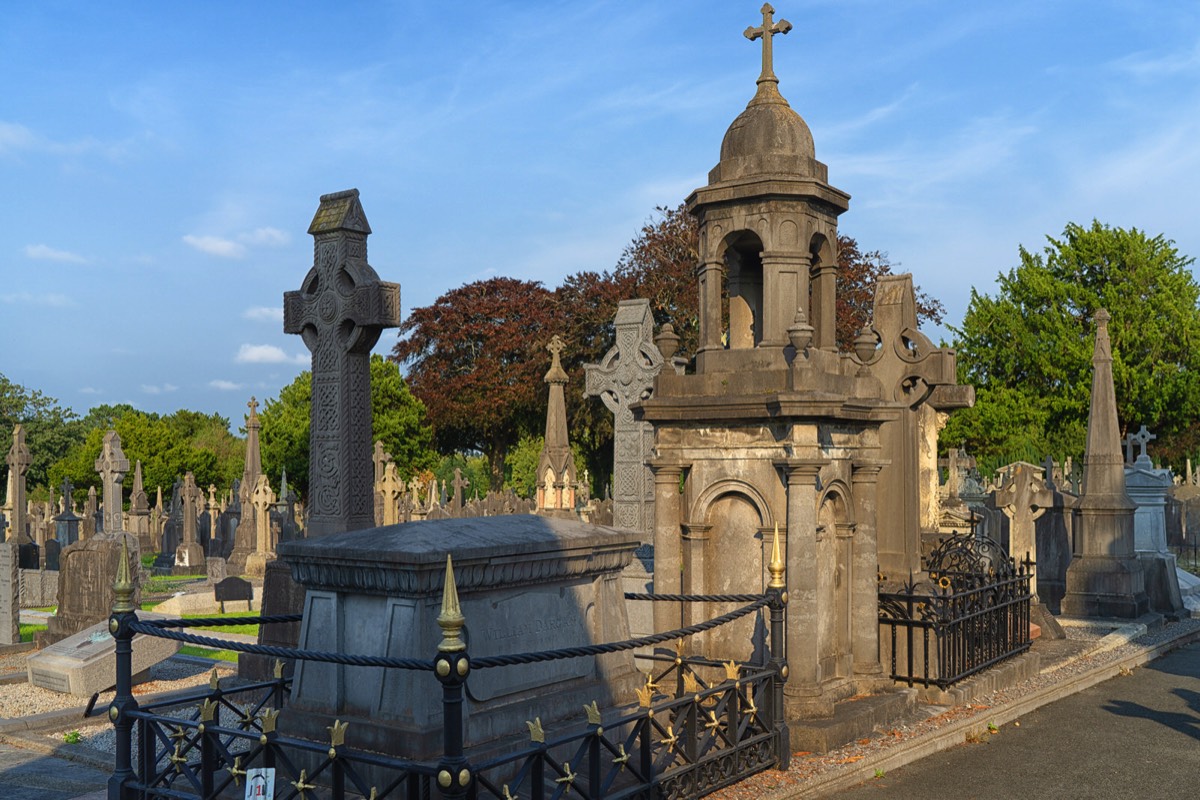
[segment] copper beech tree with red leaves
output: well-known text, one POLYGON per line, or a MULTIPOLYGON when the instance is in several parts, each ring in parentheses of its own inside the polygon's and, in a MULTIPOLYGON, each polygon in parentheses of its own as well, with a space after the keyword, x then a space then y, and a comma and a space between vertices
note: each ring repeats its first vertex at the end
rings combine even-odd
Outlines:
POLYGON ((433 305, 414 309, 402 325, 392 358, 405 366, 410 390, 425 403, 437 448, 443 452, 478 451, 488 458, 492 488, 499 489, 503 484, 505 455, 522 434, 538 429, 538 419, 544 419, 545 393, 542 379, 547 367, 546 354, 538 348, 548 341, 555 297, 539 283, 507 278, 494 278, 469 284, 443 294, 433 305))
MULTIPOLYGON (((437 446, 443 450, 475 450, 487 455, 494 490, 503 485, 505 454, 524 435, 541 433, 547 393, 542 378, 549 364, 544 345, 557 333, 568 343, 562 361, 572 380, 567 396, 571 441, 582 446, 592 475, 603 482, 611 468, 612 416, 597 400, 582 397, 583 364, 598 362, 614 342, 613 319, 619 300, 640 297, 649 299, 657 327, 670 321, 680 339, 680 355, 692 356, 698 341, 698 293, 695 272, 698 261, 698 227, 683 204, 674 208, 660 207, 625 249, 613 271, 575 273, 553 292, 538 283, 499 278, 472 283, 444 294, 431 306, 415 309, 403 325, 392 358, 405 365, 410 390, 425 403, 437 446)), ((870 317, 876 280, 891 273, 894 265, 879 251, 862 252, 854 238, 839 235, 837 338, 840 349, 851 350, 855 336, 870 317)), ((941 322, 942 303, 917 290, 919 320, 941 322)))

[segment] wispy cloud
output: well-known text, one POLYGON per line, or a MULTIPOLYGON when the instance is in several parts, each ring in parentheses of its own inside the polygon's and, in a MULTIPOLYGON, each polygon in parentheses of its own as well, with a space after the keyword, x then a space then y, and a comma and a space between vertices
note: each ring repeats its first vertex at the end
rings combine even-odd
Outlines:
POLYGON ((290 241, 290 236, 282 230, 271 227, 261 227, 249 232, 241 233, 232 238, 209 235, 186 234, 181 238, 186 244, 201 252, 222 258, 239 259, 246 255, 249 247, 285 247, 290 241))
POLYGON ((243 388, 243 384, 237 383, 222 379, 214 379, 207 384, 212 388, 223 391, 233 391, 243 388))
POLYGON ((283 312, 282 307, 268 307, 256 306, 244 310, 241 316, 245 319, 254 321, 277 322, 282 322, 283 318, 283 312))
POLYGON ((86 386, 81 388, 78 390, 80 394, 89 395, 96 395, 101 394, 101 391, 95 388, 90 386, 86 386))
POLYGON ((68 251, 56 249, 44 244, 32 244, 24 246, 24 254, 31 259, 83 264, 87 263, 87 259, 80 255, 68 251))
POLYGON ((106 158, 117 159, 125 152, 125 144, 107 144, 93 138, 87 137, 72 141, 56 141, 38 133, 22 124, 0 121, 0 156, 13 155, 23 152, 70 156, 98 153, 106 158))
POLYGON ((156 395, 177 391, 179 387, 170 383, 165 383, 161 385, 140 384, 140 388, 142 392, 147 394, 156 395))
POLYGON ((236 259, 244 257, 246 250, 245 246, 235 241, 214 236, 189 234, 182 237, 184 243, 201 252, 218 257, 236 259))
POLYGON ((271 227, 262 227, 248 233, 243 233, 238 236, 239 241, 249 245, 277 247, 287 245, 290 241, 290 236, 285 232, 279 229, 271 227))
POLYGON ((1138 79, 1151 80, 1169 77, 1193 71, 1200 71, 1200 40, 1189 49, 1164 54, 1149 51, 1133 53, 1111 62, 1110 66, 1117 71, 1128 74, 1138 79))
POLYGON ((308 364, 311 358, 306 354, 299 354, 290 356, 280 347, 273 345, 266 345, 242 344, 235 358, 236 363, 270 364, 276 363, 308 364))
POLYGON ((55 293, 34 294, 29 292, 12 293, 0 294, 0 302, 8 304, 29 305, 42 307, 61 308, 71 307, 77 305, 73 299, 63 294, 55 293))

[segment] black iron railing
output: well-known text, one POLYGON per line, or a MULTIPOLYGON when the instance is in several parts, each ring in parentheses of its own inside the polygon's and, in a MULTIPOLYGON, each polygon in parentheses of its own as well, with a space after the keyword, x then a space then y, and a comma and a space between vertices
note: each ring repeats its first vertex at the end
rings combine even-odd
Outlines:
POLYGON ((188 632, 183 628, 252 623, 267 624, 295 622, 299 615, 228 619, 139 620, 132 606, 114 612, 109 624, 116 640, 117 692, 109 711, 118 735, 115 768, 109 787, 109 798, 214 798, 243 792, 250 769, 274 769, 276 798, 358 798, 425 800, 434 796, 475 800, 560 800, 571 793, 584 800, 643 797, 696 798, 769 767, 787 767, 789 750, 783 711, 785 593, 780 586, 760 595, 629 595, 630 600, 745 603, 741 607, 706 622, 636 639, 541 652, 472 658, 455 632, 454 615, 438 619, 447 635, 433 660, 409 659, 322 652, 228 641, 188 632), (676 653, 657 676, 652 669, 634 705, 608 709, 588 708, 588 723, 547 738, 542 734, 504 756, 473 764, 465 754, 461 700, 472 671, 624 651, 675 641, 676 653), (291 680, 283 674, 282 658, 429 672, 442 685, 443 755, 436 761, 422 762, 354 749, 346 744, 346 728, 331 727, 329 743, 283 736, 275 729, 278 715, 286 712, 291 680), (278 658, 274 680, 233 688, 222 688, 214 672, 208 691, 141 707, 131 693, 131 640, 136 633, 278 658), (770 648, 767 663, 718 662, 685 654, 684 639, 765 608, 770 612, 770 648), (673 680, 674 692, 663 689, 673 680))
POLYGON ((882 628, 881 643, 890 644, 891 679, 912 685, 946 688, 1004 660, 1027 651, 1030 646, 1030 565, 1016 563, 993 541, 969 533, 948 537, 931 553, 926 563, 929 580, 912 580, 890 591, 882 583, 879 595, 879 620, 882 628))

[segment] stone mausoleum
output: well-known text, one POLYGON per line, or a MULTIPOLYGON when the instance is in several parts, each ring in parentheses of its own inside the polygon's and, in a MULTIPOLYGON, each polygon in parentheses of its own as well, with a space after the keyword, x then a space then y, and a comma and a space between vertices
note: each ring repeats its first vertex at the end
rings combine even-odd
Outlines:
MULTIPOLYGON (((904 576, 920 570, 919 479, 921 441, 937 433, 922 416, 972 403, 971 388, 956 386, 954 351, 936 348, 918 331, 911 276, 886 277, 877 286, 872 323, 859 333, 852 352, 840 352, 836 340, 837 220, 849 208, 849 195, 829 184, 827 166, 816 159, 811 130, 780 93, 772 65, 772 37, 790 31, 787 21, 774 22, 768 4, 761 27, 746 30, 747 38, 762 40, 763 62, 755 96, 729 127, 707 185, 691 193, 686 204, 699 223, 699 344, 694 373, 659 372, 650 397, 633 405, 635 417, 653 426, 654 522, 654 591, 713 594, 763 591, 767 584, 772 532, 777 526, 785 546, 789 597, 787 711, 790 717, 829 716, 835 702, 882 686, 877 603, 879 572, 904 576)), ((748 619, 712 634, 701 646, 709 657, 744 658, 762 645, 762 620, 748 619)), ((655 629, 667 630, 680 625, 680 607, 656 603, 655 629)), ((704 620, 729 609, 695 604, 683 622, 704 620)))

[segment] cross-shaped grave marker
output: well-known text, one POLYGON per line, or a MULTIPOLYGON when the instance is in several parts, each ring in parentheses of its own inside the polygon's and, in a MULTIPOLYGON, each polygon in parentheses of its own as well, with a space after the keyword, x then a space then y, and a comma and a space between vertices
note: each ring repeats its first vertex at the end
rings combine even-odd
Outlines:
POLYGON ((400 324, 400 285, 383 282, 367 261, 366 240, 371 231, 358 198, 357 189, 324 195, 308 232, 314 237, 314 263, 298 290, 284 295, 284 331, 300 335, 312 354, 312 394, 310 440, 310 510, 308 536, 318 536, 368 527, 373 523, 371 441, 370 352, 383 330, 400 324))
POLYGON ((789 21, 781 19, 777 22, 773 21, 774 8, 769 3, 762 5, 763 24, 758 27, 748 27, 744 32, 744 36, 752 41, 762 38, 762 71, 758 82, 771 81, 778 82, 773 71, 773 36, 777 34, 787 34, 793 27, 789 21))

